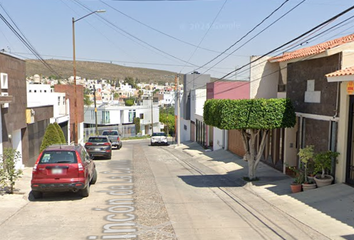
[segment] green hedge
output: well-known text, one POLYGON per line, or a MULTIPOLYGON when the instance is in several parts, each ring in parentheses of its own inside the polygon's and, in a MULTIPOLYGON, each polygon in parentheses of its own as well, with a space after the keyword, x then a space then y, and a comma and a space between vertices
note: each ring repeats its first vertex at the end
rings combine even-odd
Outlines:
POLYGON ((296 122, 296 118, 293 105, 289 99, 243 99, 239 100, 221 99, 212 99, 206 101, 204 107, 204 122, 208 125, 214 126, 223 129, 231 130, 232 129, 272 129, 293 127, 296 122))

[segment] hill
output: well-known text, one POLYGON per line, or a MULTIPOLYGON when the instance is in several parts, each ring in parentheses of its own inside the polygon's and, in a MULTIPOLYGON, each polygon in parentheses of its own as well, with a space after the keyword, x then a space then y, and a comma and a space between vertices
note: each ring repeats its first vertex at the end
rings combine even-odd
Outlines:
MULTIPOLYGON (((131 77, 140 81, 149 83, 152 82, 157 82, 161 83, 170 82, 174 82, 175 77, 177 73, 166 71, 143 68, 127 67, 119 65, 108 63, 95 62, 85 61, 77 61, 76 64, 77 76, 88 79, 103 79, 114 80, 123 79, 126 77, 131 77)), ((65 60, 52 60, 45 60, 51 67, 61 78, 66 79, 73 75, 73 62, 65 60)), ((37 60, 26 60, 26 75, 31 76, 38 74, 44 77, 55 76, 56 74, 50 71, 41 61, 37 60)))

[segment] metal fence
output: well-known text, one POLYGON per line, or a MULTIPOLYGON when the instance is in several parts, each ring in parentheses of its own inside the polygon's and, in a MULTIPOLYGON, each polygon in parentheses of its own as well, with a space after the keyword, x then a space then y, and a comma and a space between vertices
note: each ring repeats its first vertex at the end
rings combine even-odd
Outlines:
MULTIPOLYGON (((99 136, 105 130, 118 130, 121 136, 124 137, 134 137, 137 135, 136 132, 135 125, 133 124, 131 125, 107 126, 99 127, 97 128, 98 134, 99 136)), ((96 128, 94 127, 84 128, 84 136, 85 142, 91 136, 97 135, 96 134, 96 128)))

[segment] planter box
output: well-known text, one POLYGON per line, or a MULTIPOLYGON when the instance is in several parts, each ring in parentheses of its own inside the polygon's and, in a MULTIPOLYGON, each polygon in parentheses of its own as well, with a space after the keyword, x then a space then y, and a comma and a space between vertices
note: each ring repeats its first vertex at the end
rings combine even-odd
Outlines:
POLYGON ((333 177, 330 175, 325 175, 325 178, 321 179, 323 178, 320 178, 320 176, 317 176, 314 178, 317 186, 320 187, 331 185, 333 181, 333 177))

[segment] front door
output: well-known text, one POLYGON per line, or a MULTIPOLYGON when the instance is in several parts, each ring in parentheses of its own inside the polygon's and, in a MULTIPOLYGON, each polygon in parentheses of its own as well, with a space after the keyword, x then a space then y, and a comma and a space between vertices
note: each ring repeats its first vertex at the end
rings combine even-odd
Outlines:
POLYGON ((347 158, 346 177, 346 183, 351 184, 349 185, 354 185, 354 115, 354 96, 350 96, 349 112, 348 127, 348 138, 347 145, 348 143, 347 150, 347 158))

